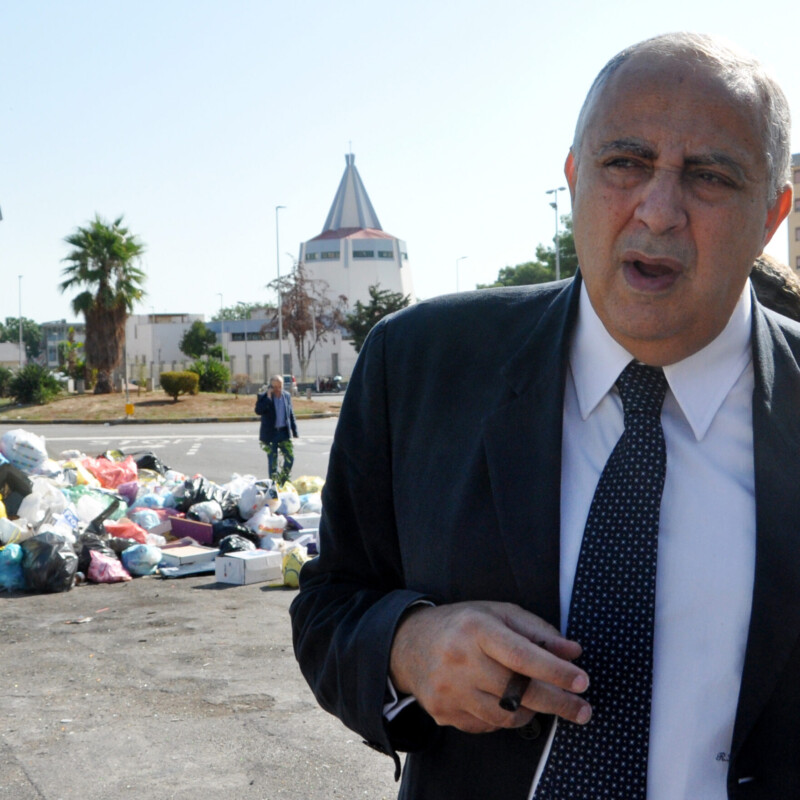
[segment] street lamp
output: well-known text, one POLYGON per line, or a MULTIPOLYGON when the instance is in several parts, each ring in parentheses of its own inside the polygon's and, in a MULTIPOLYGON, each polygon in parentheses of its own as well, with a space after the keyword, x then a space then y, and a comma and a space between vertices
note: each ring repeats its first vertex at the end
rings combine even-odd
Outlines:
POLYGON ((456 259, 456 292, 459 293, 459 266, 460 262, 469 256, 461 256, 456 259))
POLYGON ((247 308, 244 317, 244 350, 245 372, 247 376, 247 386, 244 393, 249 394, 250 373, 248 351, 248 322, 250 315, 250 311, 247 307, 247 303, 243 301, 237 301, 238 306, 247 308))
POLYGON ((224 362, 225 358, 224 341, 224 327, 223 306, 223 293, 217 293, 220 299, 220 315, 221 331, 220 335, 222 351, 222 361, 224 362))
POLYGON ((554 201, 549 204, 555 211, 555 235, 554 239, 555 251, 555 262, 556 280, 560 280, 560 250, 558 236, 559 225, 558 204, 558 192, 566 190, 566 187, 561 186, 550 190, 546 190, 546 194, 554 194, 554 201))
POLYGON ((278 348, 279 352, 278 367, 277 374, 283 374, 283 369, 282 336, 283 331, 282 316, 282 300, 279 282, 280 278, 280 257, 279 234, 279 210, 287 208, 282 205, 275 206, 276 246, 277 278, 278 282, 277 292, 278 298, 278 348))
POLYGON ((19 368, 21 369, 23 365, 23 336, 22 313, 22 296, 21 292, 22 280, 22 275, 18 275, 19 285, 18 293, 19 301, 18 322, 19 344, 19 368))

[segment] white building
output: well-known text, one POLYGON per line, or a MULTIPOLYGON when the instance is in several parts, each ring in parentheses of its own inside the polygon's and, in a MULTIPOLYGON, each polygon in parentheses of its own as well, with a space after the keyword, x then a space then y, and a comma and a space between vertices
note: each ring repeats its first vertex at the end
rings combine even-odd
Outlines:
MULTIPOLYGON (((345 170, 321 234, 301 244, 299 260, 304 263, 309 278, 324 280, 329 285, 327 292, 332 301, 343 295, 352 309, 357 300, 369 301, 369 286, 380 284, 380 288, 414 297, 410 270, 405 242, 383 231, 354 163, 354 155, 347 154, 345 170)), ((282 348, 283 364, 278 368, 279 356, 276 325, 271 319, 253 317, 249 319, 206 322, 207 328, 215 332, 227 355, 232 375, 248 375, 251 387, 265 383, 273 373, 294 374, 299 382, 313 383, 315 378, 339 374, 348 380, 358 355, 344 332, 329 334, 326 341, 318 343, 310 359, 305 376, 301 374, 294 340, 285 330, 282 348)), ((128 375, 131 380, 144 381, 151 378, 157 387, 160 372, 184 369, 191 361, 178 349, 181 338, 195 320, 203 320, 203 315, 183 314, 147 314, 130 316, 126 327, 128 375)))
POLYGON ((383 230, 355 165, 353 153, 346 157, 346 167, 322 231, 319 235, 301 244, 299 260, 303 262, 310 277, 325 280, 329 285, 329 297, 345 296, 351 309, 357 300, 365 302, 369 299, 369 286, 379 284, 382 289, 414 297, 406 243, 383 230))

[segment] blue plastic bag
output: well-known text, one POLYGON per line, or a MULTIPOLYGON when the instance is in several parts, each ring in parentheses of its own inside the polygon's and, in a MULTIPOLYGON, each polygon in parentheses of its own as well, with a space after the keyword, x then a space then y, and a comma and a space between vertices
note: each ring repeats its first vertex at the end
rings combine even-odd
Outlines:
POLYGON ((4 589, 8 591, 21 590, 25 590, 27 586, 22 569, 23 551, 19 544, 13 543, 7 545, 0 550, 0 589, 4 589))
POLYGON ((161 549, 152 545, 136 544, 124 550, 121 555, 121 559, 124 566, 131 575, 140 576, 153 574, 161 560, 162 556, 161 549))

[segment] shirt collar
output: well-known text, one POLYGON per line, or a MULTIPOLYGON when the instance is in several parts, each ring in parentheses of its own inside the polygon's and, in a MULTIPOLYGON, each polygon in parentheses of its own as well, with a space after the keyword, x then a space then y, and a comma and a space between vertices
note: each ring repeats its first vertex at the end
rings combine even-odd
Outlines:
MULTIPOLYGON (((698 441, 703 438, 728 394, 752 358, 750 338, 752 311, 750 285, 748 280, 726 326, 720 334, 703 349, 681 361, 664 368, 664 372, 673 395, 698 441)), ((618 376, 633 356, 611 337, 592 307, 585 285, 582 283, 577 327, 571 343, 570 365, 582 418, 586 420, 600 402, 613 387, 618 376)))

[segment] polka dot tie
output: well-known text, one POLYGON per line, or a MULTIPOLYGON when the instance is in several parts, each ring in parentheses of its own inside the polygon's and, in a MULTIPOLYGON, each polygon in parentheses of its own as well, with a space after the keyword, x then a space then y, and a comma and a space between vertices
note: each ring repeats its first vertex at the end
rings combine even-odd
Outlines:
POLYGON ((590 508, 577 567, 566 635, 582 644, 583 652, 577 662, 590 676, 590 686, 585 695, 593 710, 593 717, 585 727, 560 719, 547 763, 535 794, 535 800, 645 800, 652 679, 652 659, 659 513, 666 468, 666 451, 660 417, 667 386, 663 371, 631 361, 616 381, 624 409, 624 430, 601 475, 590 508))

